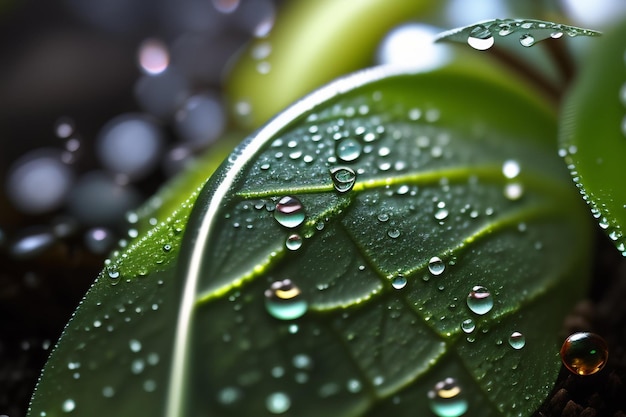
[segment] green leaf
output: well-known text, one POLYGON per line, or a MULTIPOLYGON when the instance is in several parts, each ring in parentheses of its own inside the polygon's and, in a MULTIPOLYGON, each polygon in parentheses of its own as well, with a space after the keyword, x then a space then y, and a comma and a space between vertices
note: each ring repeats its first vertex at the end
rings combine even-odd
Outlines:
POLYGON ((565 102, 560 131, 560 155, 564 156, 576 184, 599 224, 606 232, 622 254, 626 256, 626 241, 623 236, 626 225, 626 188, 623 183, 624 161, 626 157, 626 59, 624 53, 626 49, 626 24, 616 27, 600 40, 584 60, 580 75, 565 102))
MULTIPOLYGON (((166 221, 163 230, 176 255, 157 265, 147 257, 137 261, 150 268, 144 276, 123 271, 115 286, 103 272, 75 315, 47 365, 32 403, 30 416, 60 416, 67 400, 79 415, 258 416, 279 414, 295 416, 402 416, 429 415, 432 404, 428 393, 440 382, 459 385, 439 387, 439 395, 454 397, 434 404, 473 416, 529 415, 547 395, 560 368, 556 334, 567 311, 585 289, 589 266, 589 235, 584 208, 552 146, 556 128, 554 113, 522 88, 502 84, 481 73, 471 74, 451 68, 416 74, 376 68, 337 81, 302 100, 270 122, 236 150, 198 196, 179 253, 176 233, 166 221), (514 332, 522 332, 526 344, 518 350, 507 341, 514 332), (468 334, 460 327, 470 319, 476 328, 468 334)), ((134 253, 113 262, 129 262, 134 253)))
POLYGON ((511 35, 518 36, 520 45, 527 47, 533 46, 538 42, 547 39, 556 39, 561 37, 565 34, 570 37, 581 36, 599 36, 600 32, 552 22, 532 19, 494 19, 484 21, 471 25, 450 30, 442 33, 437 37, 437 41, 451 41, 469 44, 473 48, 481 50, 489 49, 494 44, 496 39, 507 37, 511 35))

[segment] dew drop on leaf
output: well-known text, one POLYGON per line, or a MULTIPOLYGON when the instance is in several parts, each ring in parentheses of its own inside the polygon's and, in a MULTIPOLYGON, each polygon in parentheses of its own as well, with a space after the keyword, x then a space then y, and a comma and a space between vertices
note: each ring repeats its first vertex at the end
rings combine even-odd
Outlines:
POLYGON ((275 281, 270 288, 265 291, 265 303, 268 313, 274 317, 281 320, 293 320, 298 318, 306 313, 308 305, 306 301, 302 297, 301 290, 288 279, 280 281, 275 281))
POLYGON ((520 38, 520 44, 525 47, 529 47, 533 46, 535 42, 535 38, 531 35, 527 33, 528 34, 523 34, 520 38))
POLYGON ((282 392, 276 392, 269 395, 266 400, 266 404, 267 410, 271 413, 276 414, 280 414, 284 413, 289 410, 291 405, 291 401, 288 395, 282 392))
POLYGON ((486 50, 490 48, 494 45, 494 39, 489 30, 483 26, 479 25, 472 29, 467 40, 468 45, 477 50, 486 50))
POLYGON ((475 330, 476 326, 473 320, 471 319, 465 319, 461 324, 461 329, 462 329, 464 333, 468 334, 471 333, 475 330))
POLYGON ((444 380, 439 382, 428 392, 428 396, 430 403, 430 407, 434 414, 439 417, 459 417, 465 414, 468 408, 468 401, 463 397, 463 393, 461 388, 455 379, 451 378, 447 378, 444 380))
POLYGON ((362 147, 360 143, 354 139, 348 138, 337 143, 336 149, 336 153, 339 159, 345 162, 350 162, 356 160, 361 155, 362 147))
POLYGON ((330 173, 335 188, 338 192, 342 193, 350 191, 353 187, 355 183, 356 179, 356 175, 355 171, 348 167, 335 167, 330 169, 330 173))
POLYGON ((281 198, 276 205, 274 216, 278 223, 287 228, 294 228, 302 224, 305 218, 304 210, 301 202, 296 197, 286 196, 281 198))
POLYGON ((294 251, 299 249, 302 245, 303 244, 303 240, 301 236, 297 234, 292 234, 287 238, 286 243, 286 247, 290 250, 294 251))
POLYGON ((402 289, 406 286, 407 282, 407 279, 401 274, 397 274, 392 280, 392 287, 397 290, 402 289))
POLYGON ((505 177, 509 179, 512 179, 518 176, 521 170, 520 166, 518 162, 514 160, 506 160, 503 164, 502 168, 502 172, 505 177))
POLYGON ((556 39, 561 38, 563 36, 563 32, 557 31, 556 32, 552 32, 550 35, 551 38, 556 39))
POLYGON ((435 256, 430 259, 428 265, 428 269, 431 274, 435 276, 441 275, 444 272, 445 268, 445 264, 441 259, 441 258, 435 256))
POLYGON ((62 410, 67 413, 73 412, 76 406, 75 401, 71 399, 68 399, 64 401, 62 405, 62 410))
POLYGON ((517 350, 522 349, 525 345, 526 341, 524 336, 521 332, 515 331, 510 335, 508 340, 511 347, 517 350))
POLYGON ((479 315, 483 315, 487 313, 492 309, 493 305, 493 298, 491 294, 488 289, 482 286, 474 286, 470 292, 467 297, 467 304, 471 311, 479 315))
POLYGON ((605 340, 597 334, 586 332, 578 332, 567 337, 561 348, 560 353, 562 361, 568 370, 575 374, 582 375, 591 375, 596 373, 602 369, 608 360, 608 347, 605 340))

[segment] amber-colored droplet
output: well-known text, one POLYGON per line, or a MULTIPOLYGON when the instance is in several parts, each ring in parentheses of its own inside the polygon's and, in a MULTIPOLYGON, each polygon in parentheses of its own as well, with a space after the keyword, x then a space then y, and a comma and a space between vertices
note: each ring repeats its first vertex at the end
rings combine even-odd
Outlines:
POLYGON ((561 348, 560 353, 563 364, 573 373, 580 375, 590 375, 594 374, 602 369, 608 360, 608 348, 605 340, 596 334, 587 332, 579 332, 571 335, 566 339, 561 348))

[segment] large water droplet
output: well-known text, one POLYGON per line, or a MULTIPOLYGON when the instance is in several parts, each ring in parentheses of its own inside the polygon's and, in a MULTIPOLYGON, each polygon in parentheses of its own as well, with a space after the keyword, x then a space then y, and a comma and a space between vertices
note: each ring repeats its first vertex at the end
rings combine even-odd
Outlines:
POLYGON ((468 334, 473 332, 475 330, 476 326, 473 320, 471 319, 465 319, 461 324, 461 328, 463 331, 464 332, 468 334))
POLYGON ((561 348, 560 353, 563 364, 573 373, 580 375, 591 375, 596 373, 602 369, 608 360, 608 347, 605 340, 597 334, 586 332, 579 332, 571 335, 566 339, 561 348))
POLYGON ((505 177, 509 179, 512 179, 518 176, 521 170, 520 166, 518 162, 514 160, 507 160, 503 163, 502 168, 502 172, 505 177))
POLYGON ((486 314, 492 309, 493 305, 493 298, 490 292, 485 287, 481 286, 474 286, 468 295, 467 300, 467 304, 471 311, 477 314, 482 315, 486 314))
POLYGON ((401 274, 397 274, 392 280, 392 287, 395 289, 401 289, 405 287, 407 283, 407 279, 401 274))
POLYGON ((302 204, 296 197, 286 196, 281 198, 277 204, 274 214, 275 219, 283 226, 289 228, 295 228, 304 222, 305 216, 302 204))
POLYGON ((445 268, 445 264, 441 259, 441 258, 435 256, 435 257, 430 258, 428 265, 428 269, 431 274, 435 276, 441 275, 444 272, 445 268))
POLYGON ((291 401, 290 397, 286 394, 282 392, 276 392, 269 395, 266 400, 266 404, 267 410, 271 413, 276 414, 280 414, 284 413, 289 410, 291 405, 291 401))
POLYGON ((517 331, 515 331, 510 335, 508 340, 511 347, 517 350, 522 349, 525 345, 526 341, 525 336, 521 333, 517 331))
POLYGON ((335 188, 338 192, 342 193, 350 191, 353 187, 355 183, 356 179, 356 175, 355 171, 350 168, 346 167, 334 167, 330 169, 331 177, 335 188))
POLYGON ((68 399, 64 401, 62 405, 62 410, 67 413, 71 412, 74 410, 76 406, 75 401, 71 399, 68 399))
POLYGON ((336 151, 338 158, 345 162, 350 162, 356 160, 360 156, 362 149, 361 145, 356 139, 348 138, 341 141, 337 144, 336 151))
POLYGON ((477 26, 472 29, 467 40, 468 45, 475 49, 480 50, 486 50, 490 48, 494 45, 494 39, 490 31, 486 27, 482 26, 477 26))
POLYGON ((303 240, 301 236, 297 234, 291 234, 287 239, 285 244, 288 249, 293 251, 297 250, 302 246, 303 242, 303 240))
POLYGON ((520 44, 525 47, 529 47, 533 46, 535 42, 535 38, 531 35, 527 33, 528 34, 523 34, 520 38, 520 44))
POLYGON ((302 297, 301 290, 288 279, 280 281, 275 281, 270 288, 265 291, 265 303, 267 311, 275 318, 283 320, 293 320, 298 318, 306 313, 308 305, 306 301, 302 297))
POLYGON ((428 396, 431 410, 439 417, 459 417, 466 413, 468 407, 468 403, 464 396, 461 388, 455 379, 451 378, 446 378, 446 379, 437 383, 432 390, 428 392, 428 396))

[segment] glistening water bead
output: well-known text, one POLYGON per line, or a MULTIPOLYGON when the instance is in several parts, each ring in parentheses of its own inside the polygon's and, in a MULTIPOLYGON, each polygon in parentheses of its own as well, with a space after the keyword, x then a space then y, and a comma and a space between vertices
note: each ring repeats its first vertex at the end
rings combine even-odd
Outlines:
POLYGON ((441 417, 459 417, 465 414, 468 408, 468 402, 464 397, 462 389, 455 379, 451 378, 446 378, 446 379, 437 383, 433 389, 428 392, 429 404, 431 409, 436 416, 441 417))
POLYGON ((491 33, 488 29, 483 26, 475 26, 471 31, 467 40, 468 45, 477 50, 486 50, 492 47, 495 41, 491 33))
POLYGON ((279 201, 276 205, 274 216, 277 222, 283 226, 289 228, 294 228, 302 224, 305 218, 304 210, 301 202, 296 197, 286 196, 279 200, 279 201))
POLYGON ((562 361, 568 370, 575 374, 582 375, 591 375, 596 373, 604 367, 608 359, 608 347, 605 340, 597 334, 586 332, 578 332, 567 337, 561 348, 560 353, 562 361))
POLYGON ((525 345, 526 342, 523 334, 517 331, 514 331, 509 337, 508 341, 510 346, 514 349, 518 350, 522 349, 525 345))
POLYGON ((330 169, 330 174, 335 188, 338 192, 343 193, 350 191, 353 187, 356 181, 356 175, 355 171, 348 167, 334 167, 330 169))
POLYGON ((445 263, 438 257, 433 257, 429 259, 428 267, 429 271, 432 275, 436 276, 440 275, 444 272, 445 268, 445 263))
POLYGON ((282 320, 293 320, 298 318, 305 314, 309 305, 303 298, 300 289, 292 283, 290 279, 286 279, 281 281, 277 281, 272 284, 270 288, 265 291, 265 305, 269 314, 275 318, 282 320))
POLYGON ((482 286, 474 286, 468 295, 467 300, 467 304, 471 311, 479 315, 483 315, 487 313, 492 309, 493 305, 493 298, 491 294, 488 289, 482 286))

